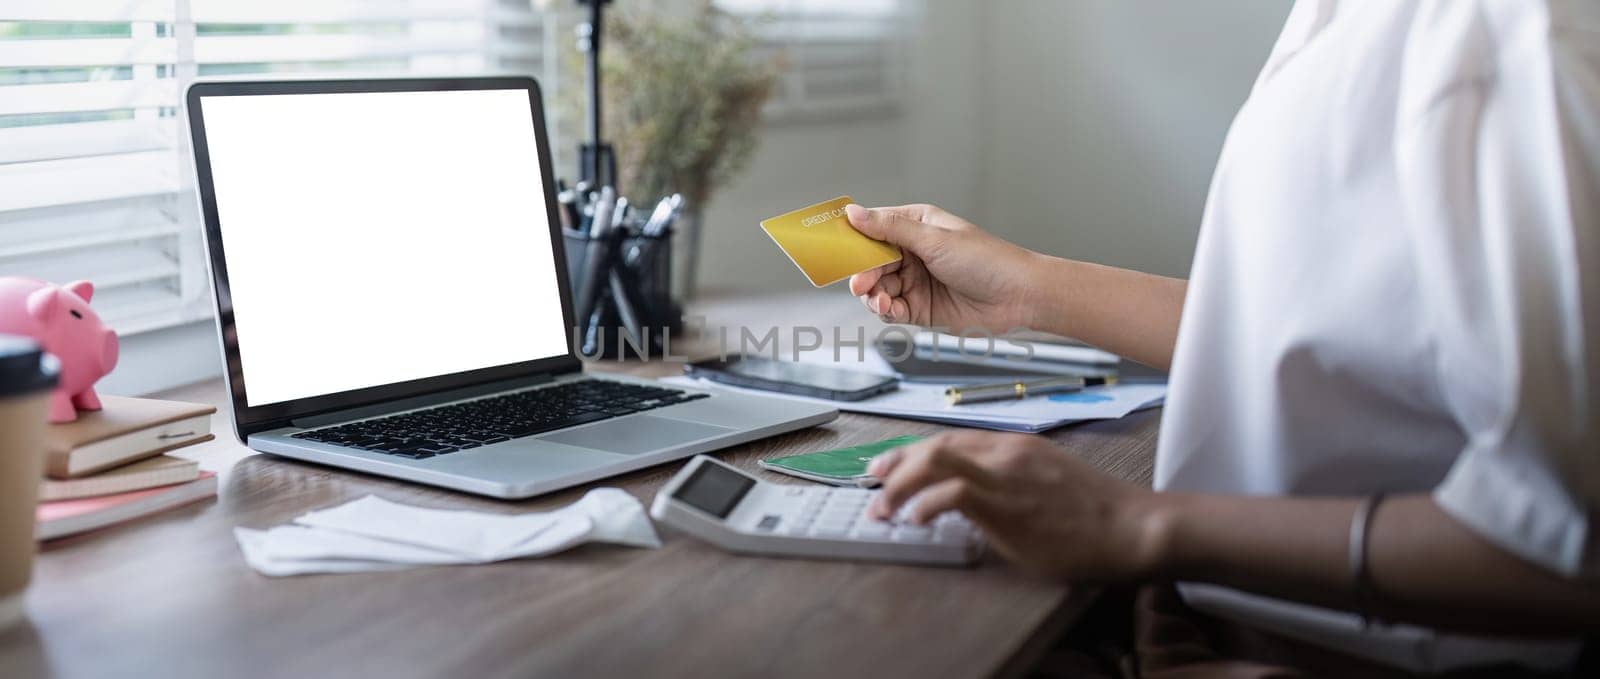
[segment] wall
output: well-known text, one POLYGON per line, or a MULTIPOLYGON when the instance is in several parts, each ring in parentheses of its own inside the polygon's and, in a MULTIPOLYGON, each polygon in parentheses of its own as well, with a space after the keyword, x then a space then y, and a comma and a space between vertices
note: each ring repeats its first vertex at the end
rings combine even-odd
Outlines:
POLYGON ((1212 166, 1232 115, 1244 98, 1291 4, 1283 0, 1232 0, 1199 4, 1168 0, 924 0, 912 19, 905 104, 898 118, 773 124, 745 175, 718 195, 707 213, 701 289, 777 290, 806 283, 757 227, 760 219, 845 192, 870 205, 931 201, 1027 246, 1057 254, 1173 275, 1186 275, 1212 166))
POLYGON ((760 220, 846 193, 864 203, 895 201, 904 196, 906 184, 900 174, 888 170, 898 165, 904 153, 902 122, 890 119, 837 122, 791 122, 767 127, 758 152, 737 182, 718 191, 704 216, 699 272, 699 290, 782 290, 811 285, 759 227, 760 220))
POLYGON ((701 290, 785 290, 809 284, 758 227, 761 219, 846 193, 867 205, 937 202, 963 214, 979 213, 982 187, 977 163, 984 137, 975 125, 982 102, 977 94, 982 74, 981 37, 972 28, 981 22, 985 3, 945 0, 914 3, 907 45, 908 80, 903 104, 896 115, 780 122, 768 125, 757 153, 739 180, 717 193, 706 214, 700 274, 701 290))
POLYGON ((989 3, 986 32, 988 62, 981 96, 989 105, 986 124, 987 161, 982 174, 986 226, 1029 247, 1060 255, 1172 275, 1186 276, 1212 170, 1226 130, 1268 53, 1291 4, 1283 0, 1235 0, 1204 2, 1149 0, 1026 1, 989 3))

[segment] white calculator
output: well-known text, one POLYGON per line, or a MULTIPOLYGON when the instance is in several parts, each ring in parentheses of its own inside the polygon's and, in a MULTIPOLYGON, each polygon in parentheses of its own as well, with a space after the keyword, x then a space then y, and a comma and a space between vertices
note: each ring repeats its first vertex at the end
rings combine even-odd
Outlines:
POLYGON ((657 494, 650 509, 652 518, 733 552, 764 555, 830 559, 867 560, 936 565, 970 565, 979 559, 983 550, 983 536, 965 518, 954 512, 944 513, 928 525, 920 526, 898 519, 886 522, 866 517, 867 506, 881 491, 864 489, 765 483, 720 461, 703 455, 691 459, 657 494))

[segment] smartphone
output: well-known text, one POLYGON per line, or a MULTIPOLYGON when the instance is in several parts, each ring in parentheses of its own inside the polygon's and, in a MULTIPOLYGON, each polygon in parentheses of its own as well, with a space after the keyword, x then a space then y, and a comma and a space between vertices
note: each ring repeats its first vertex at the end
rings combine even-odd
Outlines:
POLYGON ((788 361, 779 361, 757 356, 739 355, 721 359, 709 359, 688 364, 684 369, 688 375, 730 385, 838 401, 858 401, 897 389, 898 381, 895 377, 788 361))

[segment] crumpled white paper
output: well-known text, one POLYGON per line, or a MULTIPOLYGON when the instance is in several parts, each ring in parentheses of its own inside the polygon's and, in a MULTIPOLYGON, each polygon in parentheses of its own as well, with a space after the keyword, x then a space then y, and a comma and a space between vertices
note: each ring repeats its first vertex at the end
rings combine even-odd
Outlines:
POLYGON ((657 549, 661 544, 642 505, 630 494, 615 488, 597 488, 569 506, 552 512, 512 515, 421 508, 398 504, 370 495, 337 507, 311 512, 296 518, 292 524, 261 530, 235 528, 235 535, 250 567, 267 576, 285 576, 318 573, 345 573, 399 569, 430 565, 479 564, 511 559, 547 556, 586 542, 600 542, 657 549))

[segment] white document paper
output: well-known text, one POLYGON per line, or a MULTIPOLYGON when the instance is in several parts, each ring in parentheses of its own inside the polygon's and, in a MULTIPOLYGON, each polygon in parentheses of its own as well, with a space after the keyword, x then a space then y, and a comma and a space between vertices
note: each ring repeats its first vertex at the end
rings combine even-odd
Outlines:
POLYGON ((643 506, 630 494, 615 488, 593 489, 577 502, 554 512, 508 515, 412 507, 369 496, 333 508, 311 512, 296 518, 293 524, 262 531, 237 527, 234 532, 248 563, 257 571, 269 576, 390 570, 427 565, 473 564, 550 555, 588 541, 653 548, 661 545, 643 506))
POLYGON ((859 401, 834 401, 738 387, 684 376, 673 376, 660 381, 703 389, 721 389, 734 392, 793 399, 832 406, 844 411, 930 421, 1006 431, 1038 432, 1085 420, 1120 418, 1138 410, 1158 406, 1163 402, 1166 391, 1165 384, 1134 384, 1091 387, 1080 391, 1032 397, 1019 400, 994 401, 955 406, 949 405, 944 395, 945 385, 902 382, 897 390, 859 401))

